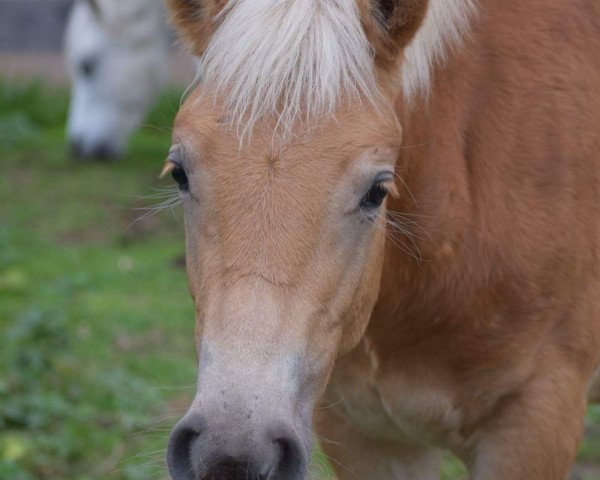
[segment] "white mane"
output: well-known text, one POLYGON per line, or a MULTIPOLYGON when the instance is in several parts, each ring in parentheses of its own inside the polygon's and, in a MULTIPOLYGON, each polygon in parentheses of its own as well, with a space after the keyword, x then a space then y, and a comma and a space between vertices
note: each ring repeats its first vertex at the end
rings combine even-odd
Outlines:
POLYGON ((464 36, 469 30, 471 17, 475 11, 475 0, 430 0, 427 14, 423 24, 410 45, 405 50, 405 59, 402 65, 402 86, 405 99, 412 103, 419 94, 427 96, 431 88, 431 73, 436 64, 442 64, 447 61, 449 51, 460 46, 464 36))
POLYGON ((361 25, 356 0, 230 0, 225 10, 223 22, 211 40, 204 56, 202 71, 205 82, 227 94, 227 105, 232 116, 238 120, 244 118, 244 127, 250 130, 255 121, 267 114, 278 112, 280 125, 286 131, 297 118, 309 119, 324 114, 332 114, 339 102, 342 92, 371 98, 377 90, 372 57, 369 44, 361 25))
MULTIPOLYGON (((288 132, 296 119, 309 120, 321 115, 332 115, 344 95, 373 101, 378 93, 372 51, 362 26, 356 0, 230 0, 221 14, 223 21, 208 44, 201 68, 204 81, 223 95, 230 116, 247 131, 262 117, 277 112, 280 126, 288 132)), ((469 15, 473 0, 431 0, 424 24, 407 50, 402 74, 403 88, 407 98, 414 98, 418 92, 427 92, 430 87, 430 74, 435 62, 444 60, 449 47, 456 46, 469 26, 469 15)))

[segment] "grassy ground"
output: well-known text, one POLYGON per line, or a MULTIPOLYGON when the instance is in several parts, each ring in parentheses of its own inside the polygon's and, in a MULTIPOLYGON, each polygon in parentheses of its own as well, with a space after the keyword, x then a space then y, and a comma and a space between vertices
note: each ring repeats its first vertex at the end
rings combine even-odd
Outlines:
POLYGON ((156 198, 143 200, 164 185, 156 179, 169 144, 168 130, 179 95, 167 96, 149 121, 155 128, 145 128, 133 141, 131 156, 116 164, 77 164, 65 155, 63 133, 67 99, 64 92, 49 92, 39 86, 0 86, 0 338, 0 479, 138 479, 165 478, 162 455, 168 428, 192 395, 195 372, 192 336, 193 314, 184 272, 177 262, 183 251, 183 232, 175 213, 167 212, 132 223, 145 212, 133 210, 159 202, 156 198))
MULTIPOLYGON (((0 85, 0 479, 133 480, 166 478, 163 452, 169 428, 186 407, 193 393, 195 358, 193 350, 193 311, 180 261, 183 250, 183 231, 177 213, 168 211, 134 222, 145 212, 133 209, 158 203, 158 198, 143 198, 170 184, 156 179, 169 144, 168 133, 179 97, 177 91, 165 96, 140 133, 133 140, 130 156, 116 164, 76 164, 64 152, 63 128, 67 101, 65 91, 51 91, 39 85, 0 85)), ((600 411, 590 413, 588 435, 581 454, 580 479, 600 479, 596 465, 600 463, 600 411)), ((464 470, 457 461, 448 460, 443 478, 449 480, 464 478, 464 470)))

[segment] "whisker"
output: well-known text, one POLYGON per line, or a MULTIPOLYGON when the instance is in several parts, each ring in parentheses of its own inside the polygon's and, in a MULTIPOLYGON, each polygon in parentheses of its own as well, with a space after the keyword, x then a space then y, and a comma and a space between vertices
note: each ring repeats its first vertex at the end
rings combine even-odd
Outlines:
MULTIPOLYGON (((172 131, 172 129, 161 127, 154 125, 146 123, 144 123, 140 125, 143 128, 148 128, 159 132, 167 135, 171 135, 172 131)), ((163 113, 161 113, 163 120, 167 120, 163 113)))
POLYGON ((317 458, 313 457, 309 466, 309 478, 312 478, 314 480, 323 480, 324 477, 329 478, 333 478, 330 469, 326 463, 321 458, 317 458), (316 466, 319 470, 319 472, 315 472, 312 466, 316 466))
POLYGON ((322 410, 331 408, 336 406, 340 404, 344 401, 344 397, 341 397, 340 399, 333 403, 329 405, 320 407, 315 407, 315 410, 322 410))
MULTIPOLYGON (((424 260, 421 256, 420 250, 417 247, 417 254, 399 238, 391 234, 390 230, 386 226, 382 226, 378 224, 372 220, 367 218, 367 221, 376 228, 383 230, 386 237, 390 242, 402 251, 415 259, 419 268, 424 260)), ((387 218, 386 223, 387 225, 387 218)))
POLYGON ((320 443, 328 444, 338 446, 342 448, 347 449, 347 447, 341 443, 334 441, 322 436, 315 433, 315 436, 319 442, 320 443))
POLYGON ((153 192, 151 193, 146 193, 142 195, 131 195, 125 197, 134 200, 136 205, 144 202, 151 201, 159 200, 174 197, 178 195, 178 191, 177 187, 173 186, 168 187, 146 187, 153 192))
POLYGON ((408 237, 415 238, 420 239, 418 240, 425 241, 422 237, 418 235, 413 232, 411 232, 409 228, 416 225, 407 225, 402 222, 394 221, 395 220, 386 219, 387 224, 391 226, 394 229, 408 237))
POLYGON ((198 385, 195 383, 187 385, 161 385, 156 382, 154 382, 157 389, 166 390, 186 390, 195 389, 198 385))
POLYGON ((170 208, 171 212, 173 216, 177 222, 179 226, 183 228, 183 225, 176 213, 175 208, 178 205, 171 205, 170 208))
POLYGON ((400 146, 399 148, 402 149, 409 149, 422 147, 427 146, 431 143, 431 141, 427 141, 419 144, 405 145, 400 146))
POLYGON ((319 442, 320 443, 325 443, 335 445, 343 448, 346 449, 346 447, 342 444, 338 442, 329 439, 321 435, 320 435, 315 431, 312 428, 303 426, 302 428, 313 435, 319 442))
POLYGON ((169 198, 156 205, 149 207, 134 207, 130 210, 137 211, 142 211, 149 215, 162 211, 177 205, 181 203, 181 200, 178 198, 169 198))
POLYGON ((407 191, 411 197, 416 207, 418 208, 418 203, 415 197, 405 181, 404 180, 400 175, 399 173, 395 172, 394 171, 394 176, 397 177, 404 186, 407 191))
MULTIPOLYGON (((399 226, 394 226, 394 232, 404 236, 408 241, 414 249, 414 251, 421 261, 423 260, 423 256, 419 247, 415 240, 415 238, 422 241, 424 240, 420 237, 404 230, 398 227, 399 226)), ((397 241, 401 242, 400 238, 394 237, 397 241)), ((388 220, 388 224, 390 224, 389 222, 388 220)), ((387 232, 390 233, 392 232, 387 232)))
POLYGON ((178 192, 178 191, 177 187, 173 186, 170 186, 166 187, 150 187, 148 188, 154 192, 154 193, 143 195, 140 198, 150 197, 151 198, 155 196, 165 195, 170 194, 168 195, 173 195, 178 192))
MULTIPOLYGON (((170 209, 172 210, 181 204, 182 200, 178 193, 177 193, 158 204, 153 206, 147 207, 135 207, 131 210, 137 211, 141 211, 146 212, 134 220, 128 225, 126 229, 128 229, 132 226, 138 222, 150 217, 164 210, 170 209)), ((179 219, 175 217, 180 224, 179 219)))
POLYGON ((348 467, 342 463, 334 459, 329 456, 324 452, 321 454, 331 462, 341 467, 353 475, 356 475, 356 473, 348 467))
POLYGON ((423 218, 433 218, 436 217, 432 215, 418 214, 403 212, 399 212, 388 210, 388 214, 390 214, 402 216, 406 217, 423 218))
POLYGON ((388 211, 386 214, 397 222, 398 222, 404 227, 414 227, 420 230, 427 238, 431 240, 432 238, 426 230, 420 225, 418 221, 411 217, 406 214, 398 212, 388 211))
POLYGON ((149 211, 159 211, 164 210, 171 207, 171 206, 176 205, 181 203, 181 199, 178 197, 171 197, 166 199, 162 202, 156 205, 148 207, 134 207, 134 210, 149 211))

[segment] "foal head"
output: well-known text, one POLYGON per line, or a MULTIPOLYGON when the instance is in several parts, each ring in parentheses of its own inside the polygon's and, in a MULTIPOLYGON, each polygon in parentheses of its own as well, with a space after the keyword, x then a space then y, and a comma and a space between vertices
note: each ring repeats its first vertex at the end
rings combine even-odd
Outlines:
POLYGON ((302 479, 310 459, 312 409, 326 384, 335 359, 355 346, 362 336, 378 294, 383 257, 386 196, 397 194, 393 172, 402 134, 392 106, 397 90, 396 66, 404 47, 423 19, 427 2, 418 0, 401 2, 341 0, 232 1, 221 11, 222 1, 170 0, 177 24, 197 51, 204 54, 204 81, 187 99, 176 120, 172 147, 164 170, 172 174, 179 187, 185 210, 188 278, 197 313, 198 383, 194 402, 171 436, 168 455, 169 470, 175 480, 241 478, 302 479))

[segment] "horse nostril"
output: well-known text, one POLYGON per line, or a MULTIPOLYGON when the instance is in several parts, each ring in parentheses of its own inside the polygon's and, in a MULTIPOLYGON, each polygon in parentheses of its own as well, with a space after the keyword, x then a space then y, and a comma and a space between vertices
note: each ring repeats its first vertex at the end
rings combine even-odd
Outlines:
POLYGON ((298 479, 303 478, 306 463, 301 446, 297 440, 292 437, 281 437, 273 441, 279 451, 278 461, 273 468, 274 472, 270 472, 269 477, 285 479, 298 479))
POLYGON ((290 429, 282 427, 268 433, 257 434, 255 430, 241 433, 235 424, 210 428, 205 419, 194 414, 186 417, 175 427, 170 437, 167 452, 167 462, 169 471, 173 480, 299 480, 305 477, 307 460, 303 446, 290 429))
POLYGON ((93 148, 91 155, 94 158, 100 160, 106 160, 113 159, 116 155, 116 151, 109 144, 105 143, 100 143, 93 148))
POLYGON ((192 447, 195 441, 199 436, 198 430, 187 426, 177 426, 173 431, 170 437, 167 450, 167 463, 170 474, 174 480, 196 480, 197 477, 192 459, 192 447))
POLYGON ((70 142, 70 149, 73 156, 81 160, 109 160, 115 158, 119 152, 110 143, 104 142, 93 144, 85 143, 82 138, 73 138, 70 142))

